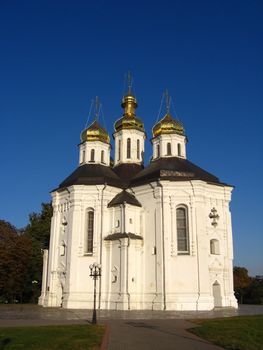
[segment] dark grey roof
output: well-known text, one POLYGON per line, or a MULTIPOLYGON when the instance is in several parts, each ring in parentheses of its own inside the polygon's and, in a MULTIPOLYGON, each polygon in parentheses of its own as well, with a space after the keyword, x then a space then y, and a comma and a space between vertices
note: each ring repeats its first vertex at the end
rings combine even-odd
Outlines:
POLYGON ((114 167, 113 170, 121 179, 123 188, 128 188, 130 183, 131 178, 132 178, 137 174, 144 168, 142 165, 130 163, 124 163, 114 167))
MULTIPOLYGON (((73 185, 94 185, 105 184, 124 189, 128 188, 130 186, 135 186, 155 181, 159 179, 163 180, 178 181, 201 180, 210 183, 222 184, 217 177, 202 169, 189 161, 188 160, 176 157, 169 157, 165 158, 160 158, 151 162, 145 169, 142 165, 134 164, 121 164, 112 168, 111 167, 98 164, 86 164, 80 166, 58 186, 61 189, 73 185)), ((113 202, 113 205, 131 201, 133 202, 129 204, 141 206, 135 197, 131 200, 131 195, 127 193, 122 193, 121 198, 116 198, 116 202, 113 202), (138 204, 134 204, 136 200, 138 204)))
POLYGON ((134 186, 156 180, 160 179, 165 180, 175 181, 198 180, 202 180, 208 182, 216 183, 220 183, 219 179, 215 176, 207 172, 189 161, 188 160, 176 157, 170 157, 168 158, 160 158, 151 162, 147 167, 134 176, 131 180, 131 185, 134 186))
POLYGON ((104 240, 118 240, 123 238, 127 238, 134 239, 143 240, 143 238, 139 235, 137 235, 133 233, 128 232, 130 233, 117 233, 111 234, 105 237, 104 240))
POLYGON ((73 185, 95 185, 107 183, 109 185, 117 187, 122 188, 121 180, 117 174, 113 172, 113 171, 110 167, 98 164, 85 164, 80 166, 69 176, 59 185, 59 188, 64 188, 73 185))
POLYGON ((136 206, 140 207, 142 206, 140 202, 137 200, 135 196, 129 193, 125 190, 123 190, 123 191, 119 193, 109 202, 108 207, 112 207, 118 205, 126 203, 136 206))

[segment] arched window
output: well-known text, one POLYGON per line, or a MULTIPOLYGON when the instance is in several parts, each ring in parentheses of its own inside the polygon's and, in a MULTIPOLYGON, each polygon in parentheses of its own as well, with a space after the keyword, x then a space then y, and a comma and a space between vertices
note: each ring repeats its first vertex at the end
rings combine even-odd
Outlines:
POLYGON ((167 155, 171 155, 171 144, 169 141, 167 144, 167 155))
POLYGON ((131 140, 129 137, 127 140, 127 158, 130 159, 131 157, 131 140))
POLYGON ((156 157, 159 158, 160 156, 160 147, 159 143, 156 147, 156 157))
POLYGON ((82 153, 82 163, 86 162, 85 161, 85 150, 83 150, 82 153))
POLYGON ((101 163, 105 163, 104 154, 104 150, 102 150, 101 153, 101 163))
POLYGON ((140 159, 140 141, 141 140, 137 139, 137 159, 140 159))
POLYGON ((177 150, 178 156, 181 156, 181 144, 178 143, 177 146, 177 150))
POLYGON ((93 245, 94 227, 94 213, 93 209, 88 209, 86 213, 86 221, 84 245, 84 253, 87 254, 92 254, 93 252, 93 245))
POLYGON ((118 160, 122 159, 121 158, 121 140, 119 140, 118 143, 118 160))
POLYGON ((91 149, 90 160, 92 162, 96 161, 95 160, 95 150, 93 149, 91 149))
POLYGON ((220 254, 219 245, 219 241, 217 239, 213 239, 211 240, 210 241, 210 254, 214 254, 218 255, 220 254))
POLYGON ((65 249, 66 245, 64 241, 62 239, 60 246, 60 256, 64 256, 65 254, 65 249))
POLYGON ((188 231, 188 224, 187 209, 181 206, 176 209, 176 215, 177 235, 177 249, 179 254, 188 254, 189 252, 188 231))

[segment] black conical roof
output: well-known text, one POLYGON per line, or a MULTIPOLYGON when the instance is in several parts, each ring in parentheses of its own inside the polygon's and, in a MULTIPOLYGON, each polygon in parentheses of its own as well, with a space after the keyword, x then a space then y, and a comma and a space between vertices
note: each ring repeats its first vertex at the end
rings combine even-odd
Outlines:
POLYGON ((140 207, 142 206, 140 202, 137 200, 135 196, 125 190, 124 190, 118 194, 109 202, 108 207, 111 207, 119 205, 126 203, 132 205, 140 207))

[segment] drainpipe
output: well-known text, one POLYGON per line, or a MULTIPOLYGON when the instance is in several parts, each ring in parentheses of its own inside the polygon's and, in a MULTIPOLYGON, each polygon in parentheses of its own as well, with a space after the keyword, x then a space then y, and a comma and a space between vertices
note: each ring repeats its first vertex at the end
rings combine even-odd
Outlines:
POLYGON ((121 296, 121 288, 122 278, 121 259, 121 254, 122 244, 121 239, 118 239, 120 245, 119 246, 120 250, 120 254, 119 258, 120 256, 119 269, 119 296, 121 296))
MULTIPOLYGON (((103 227, 103 212, 104 214, 103 208, 104 190, 106 189, 107 185, 107 183, 105 183, 103 188, 101 192, 101 224, 100 241, 100 251, 99 262, 101 266, 102 264, 102 245, 103 227)), ((102 278, 100 278, 99 281, 99 296, 98 309, 102 308, 101 307, 101 297, 102 281, 101 283, 102 278)))
POLYGON ((166 285, 165 270, 166 272, 165 265, 165 250, 164 231, 164 211, 163 192, 163 187, 160 181, 160 179, 159 178, 157 183, 159 188, 160 186, 161 190, 161 206, 162 230, 162 256, 163 274, 163 310, 166 310, 166 285))
MULTIPOLYGON (((154 308, 154 304, 156 299, 158 295, 158 290, 157 286, 158 282, 157 273, 157 245, 157 240, 156 223, 156 210, 155 208, 154 215, 154 241, 155 257, 154 262, 155 260, 155 296, 153 297, 152 304, 152 311, 154 308)), ((155 188, 150 182, 149 186, 151 187, 153 194, 153 198, 156 199, 156 195, 154 189, 155 191, 155 188)))
MULTIPOLYGON (((130 310, 130 301, 129 284, 129 252, 130 242, 130 238, 128 235, 128 243, 126 247, 126 292, 128 299, 128 310, 130 310)), ((124 202, 123 205, 123 217, 124 233, 126 233, 126 202, 124 202)))
POLYGON ((197 267, 198 283, 198 297, 196 301, 196 310, 198 311, 199 302, 200 296, 200 270, 199 253, 198 239, 197 230, 197 223, 196 210, 195 212, 196 228, 196 241, 197 257, 197 267))
MULTIPOLYGON (((198 286, 198 296, 196 302, 196 311, 198 311, 199 302, 200 296, 200 272, 199 251, 198 242, 197 225, 197 218, 196 209, 195 211, 195 223, 196 239, 197 263, 197 268, 198 286)), ((190 179, 190 183, 192 187, 193 195, 194 193, 194 189, 192 181, 190 179)))
POLYGON ((127 249, 126 255, 127 253, 126 262, 127 265, 126 266, 126 292, 128 299, 128 310, 130 310, 130 301, 129 284, 129 253, 130 241, 130 237, 128 237, 128 244, 126 249, 127 249))

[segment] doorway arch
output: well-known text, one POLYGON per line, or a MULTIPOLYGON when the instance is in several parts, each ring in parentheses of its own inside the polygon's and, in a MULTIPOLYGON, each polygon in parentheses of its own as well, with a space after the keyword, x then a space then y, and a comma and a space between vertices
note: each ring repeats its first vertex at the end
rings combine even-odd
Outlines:
POLYGON ((212 287, 213 291, 214 303, 214 307, 222 307, 222 300, 221 291, 221 287, 218 281, 215 281, 212 287))

